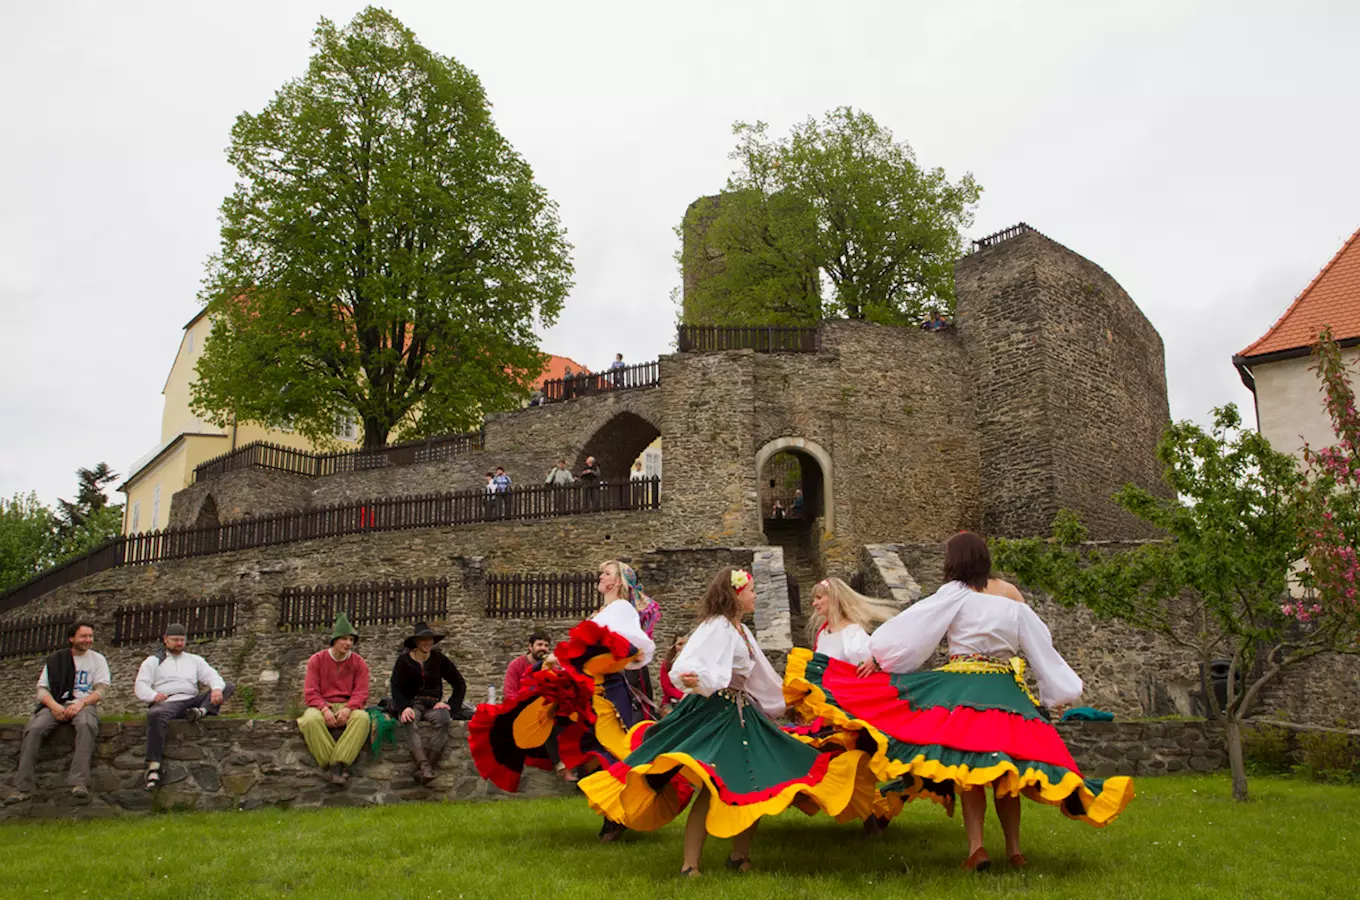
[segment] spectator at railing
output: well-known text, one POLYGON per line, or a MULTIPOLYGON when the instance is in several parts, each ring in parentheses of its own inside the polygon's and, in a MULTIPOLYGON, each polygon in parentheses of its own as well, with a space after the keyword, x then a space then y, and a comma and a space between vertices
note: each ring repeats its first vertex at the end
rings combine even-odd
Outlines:
POLYGON ((462 702, 466 694, 466 682, 454 663, 433 646, 446 636, 436 633, 424 621, 416 624, 414 633, 404 640, 405 651, 398 656, 394 664, 390 681, 392 709, 402 724, 410 751, 417 768, 416 777, 427 785, 436 778, 435 769, 447 741, 449 726, 455 709, 461 717, 462 702), (422 721, 431 722, 436 730, 427 756, 419 734, 418 725, 422 721), (444 680, 448 682, 452 689, 447 703, 442 700, 444 680))
POLYGON ((562 400, 567 400, 572 399, 572 391, 575 379, 575 376, 570 366, 564 366, 564 372, 561 380, 562 384, 562 400))
POLYGON ((796 489, 791 506, 791 517, 796 518, 802 518, 804 511, 804 497, 802 489, 796 489))
POLYGON ((574 484, 576 480, 569 470, 565 459, 559 459, 554 467, 550 469, 545 478, 544 484, 555 487, 566 487, 574 484))
POLYGON ((91 649, 94 639, 93 625, 77 621, 67 632, 69 647, 52 653, 47 659, 37 683, 37 707, 24 729, 18 769, 13 791, 5 801, 5 806, 28 801, 36 787, 35 768, 42 741, 61 724, 71 724, 75 732, 75 744, 67 780, 74 798, 82 802, 89 799, 88 783, 91 760, 99 728, 99 720, 94 708, 110 689, 111 679, 108 664, 103 655, 91 649))
POLYGON ((485 516, 488 520, 495 518, 497 502, 497 495, 498 491, 495 481, 495 475, 494 471, 487 471, 485 474, 485 516))
POLYGON ((941 311, 937 308, 932 310, 931 317, 921 324, 922 329, 929 331, 939 331, 951 327, 951 323, 945 319, 941 311))
POLYGON ((187 630, 183 624, 167 625, 162 639, 163 647, 143 661, 137 675, 134 690, 136 697, 149 705, 146 730, 146 769, 144 787, 151 791, 160 785, 162 760, 169 724, 172 719, 185 719, 193 723, 206 715, 217 715, 222 703, 231 696, 235 686, 227 683, 201 656, 185 652, 187 630), (199 685, 207 685, 208 691, 199 692, 199 685))
POLYGON ((600 483, 600 468, 594 456, 588 456, 579 477, 582 484, 586 509, 593 509, 598 508, 600 500, 598 490, 600 483))
POLYGON ((493 484, 495 488, 495 496, 498 517, 503 517, 508 514, 509 498, 509 493, 512 486, 512 480, 506 473, 504 468, 498 466, 495 470, 495 475, 493 479, 493 484))
POLYGON ((551 651, 551 637, 546 631, 535 631, 529 637, 526 651, 511 661, 506 671, 503 690, 503 702, 513 701, 518 695, 522 679, 545 659, 551 651))
POLYGON ((611 380, 613 388, 621 388, 623 385, 624 372, 623 371, 626 367, 624 362, 622 353, 617 353, 614 360, 609 367, 611 380))
POLYGON ((365 709, 370 689, 370 676, 367 664, 352 648, 359 637, 342 611, 337 614, 329 648, 314 653, 308 661, 304 683, 304 700, 308 708, 297 722, 308 748, 328 779, 334 784, 343 785, 349 780, 347 770, 369 739, 369 717, 365 709), (331 729, 344 729, 338 741, 331 735, 331 729))
POLYGON ((771 518, 777 520, 783 520, 786 516, 786 511, 782 503, 779 499, 775 499, 771 513, 771 518))

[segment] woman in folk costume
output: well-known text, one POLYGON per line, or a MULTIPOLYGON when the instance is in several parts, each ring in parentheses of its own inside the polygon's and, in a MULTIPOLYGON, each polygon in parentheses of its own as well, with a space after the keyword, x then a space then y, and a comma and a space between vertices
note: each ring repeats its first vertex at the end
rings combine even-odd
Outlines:
POLYGON ((821 809, 839 817, 856 818, 869 813, 875 793, 875 782, 862 751, 822 753, 784 733, 770 718, 784 713, 779 679, 741 619, 754 610, 755 592, 750 573, 729 567, 717 573, 701 601, 700 622, 671 668, 671 677, 687 694, 670 715, 647 730, 641 744, 624 760, 579 782, 594 810, 630 828, 647 831, 658 829, 679 815, 689 785, 700 790, 686 821, 682 875, 697 875, 706 835, 736 838, 727 865, 744 872, 750 869, 750 850, 758 819, 796 805, 809 814, 821 809))
MULTIPOLYGON (((601 565, 598 587, 602 607, 590 618, 577 625, 535 671, 526 676, 518 697, 506 698, 501 705, 480 704, 469 726, 469 745, 480 775, 508 792, 516 792, 524 765, 555 771, 565 780, 574 780, 569 771, 580 766, 608 766, 629 753, 641 739, 641 733, 650 722, 622 673, 648 665, 656 646, 643 630, 634 604, 623 595, 621 572, 632 568, 612 559, 601 565)), ((602 841, 610 841, 623 829, 607 820, 601 832, 602 841)))
POLYGON ((786 693, 795 694, 802 713, 822 716, 846 731, 862 731, 876 744, 875 770, 894 780, 882 790, 898 801, 926 795, 952 811, 956 791, 961 792, 969 854, 962 867, 983 871, 991 865, 982 841, 987 786, 991 786, 1006 842, 1006 854, 1013 867, 1026 865, 1019 843, 1020 796, 1060 808, 1064 815, 1101 827, 1113 820, 1133 798, 1132 780, 1126 777, 1085 779, 1047 715, 1047 709, 1073 703, 1082 695, 1082 681, 1053 647, 1048 629, 1032 610, 995 584, 989 594, 990 556, 984 540, 964 531, 945 543, 945 586, 880 626, 869 639, 875 665, 884 671, 863 678, 832 663, 822 667, 807 659, 804 671, 796 671, 792 655, 786 693), (950 661, 937 670, 917 671, 933 654, 942 638, 948 638, 950 661), (1023 655, 1034 672, 1041 693, 1037 700, 1028 692, 1023 655))
MULTIPOLYGON (((832 661, 853 669, 857 677, 865 677, 877 671, 870 649, 870 632, 879 624, 891 618, 900 611, 895 604, 860 594, 839 578, 826 578, 814 587, 812 600, 813 614, 808 621, 808 635, 814 649, 797 648, 791 652, 787 672, 805 673, 808 662, 817 660, 816 665, 824 667, 832 661)), ((818 714, 799 725, 786 726, 785 730, 814 747, 854 749, 858 746, 872 755, 871 764, 883 761, 883 754, 874 752, 880 748, 863 731, 842 729, 818 714)), ((877 835, 902 808, 902 803, 879 798, 876 802, 873 816, 866 817, 864 825, 866 834, 877 835)), ((785 684, 785 700, 798 712, 797 701, 807 693, 806 682, 785 684)), ((885 771, 875 773, 884 780, 891 776, 885 771)))
MULTIPOLYGON (((649 639, 654 638, 654 630, 662 615, 660 604, 645 593, 641 588, 638 577, 632 566, 616 561, 610 561, 602 566, 600 591, 602 596, 628 600, 637 612, 640 627, 649 639), (610 583, 606 586, 606 578, 610 578, 610 583)), ((656 718, 658 711, 648 666, 644 665, 640 667, 627 669, 624 674, 628 682, 645 699, 641 705, 641 712, 648 718, 656 718)))

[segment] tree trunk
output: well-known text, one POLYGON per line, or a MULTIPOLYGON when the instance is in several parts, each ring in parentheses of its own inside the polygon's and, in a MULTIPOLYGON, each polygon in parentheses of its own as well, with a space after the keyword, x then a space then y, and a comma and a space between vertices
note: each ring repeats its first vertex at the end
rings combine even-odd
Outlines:
POLYGON ((364 450, 381 450, 385 445, 390 429, 389 423, 375 418, 363 417, 362 421, 363 433, 363 442, 362 446, 364 450))
POLYGON ((1245 802, 1249 799, 1248 788, 1241 738, 1241 721, 1230 714, 1224 716, 1225 728, 1225 735, 1229 757, 1234 801, 1245 802))

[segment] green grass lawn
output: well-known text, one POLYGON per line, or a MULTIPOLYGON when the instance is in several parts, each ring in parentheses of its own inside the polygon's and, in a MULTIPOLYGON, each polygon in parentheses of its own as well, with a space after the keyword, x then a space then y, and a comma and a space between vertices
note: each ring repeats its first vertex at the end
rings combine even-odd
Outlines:
MULTIPOLYGON (((1102 831, 1065 819, 1056 810, 1025 802, 1023 835, 1030 869, 1014 873, 1003 864, 986 876, 958 871, 965 849, 961 821, 948 819, 933 804, 913 803, 878 841, 863 840, 859 828, 791 812, 763 823, 754 847, 755 874, 733 875, 720 864, 731 842, 709 839, 702 880, 679 880, 681 821, 652 834, 631 834, 604 848, 594 841, 599 822, 581 799, 464 804, 413 804, 380 808, 164 815, 116 820, 0 824, 0 896, 33 898, 45 895, 191 899, 288 896, 328 897, 545 898, 817 898, 823 900, 882 897, 948 898, 1032 896, 1089 900, 1135 900, 1139 898, 1352 897, 1360 894, 1355 868, 1360 832, 1358 789, 1283 779, 1253 778, 1251 804, 1232 803, 1227 776, 1141 778, 1137 797, 1120 820, 1102 831)), ((987 839, 994 858, 1001 857, 1001 836, 993 818, 987 839)))

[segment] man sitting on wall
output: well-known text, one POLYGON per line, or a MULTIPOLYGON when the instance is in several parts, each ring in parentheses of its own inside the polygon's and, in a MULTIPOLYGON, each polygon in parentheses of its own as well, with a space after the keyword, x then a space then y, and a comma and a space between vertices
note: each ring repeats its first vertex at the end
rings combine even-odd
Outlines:
POLYGON ((503 702, 514 700, 518 695, 522 679, 545 659, 551 649, 551 639, 546 631, 535 631, 529 637, 526 652, 516 657, 509 665, 505 674, 503 702))
POLYGON ((235 686, 226 683, 219 673, 200 656, 186 652, 187 630, 183 624, 170 624, 165 629, 162 648, 144 660, 139 669, 134 688, 135 695, 149 706, 147 717, 145 790, 154 790, 160 784, 163 753, 170 720, 182 718, 194 723, 205 715, 217 715, 222 703, 231 696, 235 686), (207 685, 208 691, 199 692, 199 685, 207 685))
POLYGON ((466 683, 456 666, 448 657, 432 647, 446 636, 436 633, 424 621, 416 624, 414 633, 404 640, 405 651, 396 658, 390 679, 392 710, 401 721, 412 757, 417 767, 417 778, 426 785, 436 777, 434 768, 444 748, 452 715, 451 708, 460 711, 466 692, 466 683), (420 738, 418 724, 421 720, 431 722, 435 729, 428 756, 420 738), (444 680, 453 688, 447 703, 442 700, 444 680))
POLYGON ((111 687, 110 671, 105 657, 91 649, 94 638, 93 626, 84 622, 77 622, 67 632, 69 647, 52 653, 47 659, 37 684, 38 706, 24 729, 18 769, 14 790, 5 801, 6 805, 27 801, 35 789, 35 766, 42 741, 61 723, 71 724, 75 731, 75 744, 67 781, 74 798, 83 802, 89 798, 88 784, 91 759, 99 728, 95 706, 111 687))
POLYGON ((309 750, 332 784, 344 785, 348 779, 347 767, 352 764, 369 738, 369 717, 364 708, 369 696, 370 676, 367 664, 352 648, 359 637, 344 612, 337 614, 329 648, 313 654, 308 661, 304 683, 304 700, 308 708, 298 722, 309 750), (331 734, 331 729, 344 729, 338 742, 331 734))

